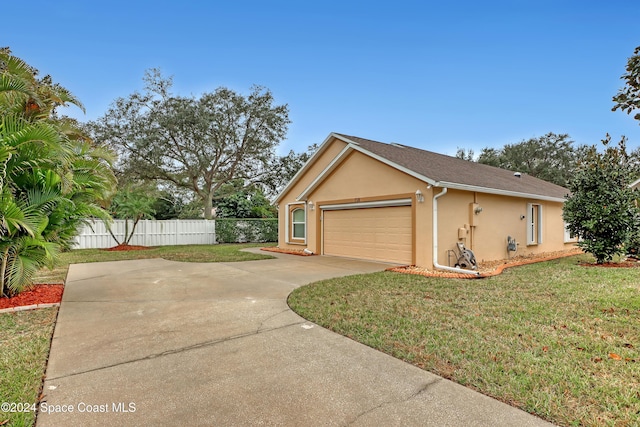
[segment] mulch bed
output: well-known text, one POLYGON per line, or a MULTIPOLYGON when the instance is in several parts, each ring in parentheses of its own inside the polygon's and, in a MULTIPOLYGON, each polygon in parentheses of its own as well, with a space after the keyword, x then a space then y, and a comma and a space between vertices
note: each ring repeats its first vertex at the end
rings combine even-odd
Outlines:
POLYGON ((109 248, 103 249, 106 251, 127 251, 142 250, 146 250, 151 249, 151 247, 134 245, 122 244, 109 248))
POLYGON ((39 285, 35 285, 31 288, 22 292, 16 296, 11 298, 0 298, 0 309, 12 308, 16 307, 40 304, 45 304, 58 303, 61 301, 64 288, 64 285, 60 284, 41 284, 39 285))
POLYGON ((619 262, 608 262, 599 264, 593 263, 580 263, 579 265, 586 267, 590 267, 613 268, 635 268, 640 267, 640 262, 636 261, 626 260, 619 262))
POLYGON ((260 250, 279 253, 295 255, 302 256, 311 256, 315 254, 308 252, 306 252, 303 250, 288 249, 284 249, 276 247, 264 247, 260 250))
POLYGON ((509 260, 501 260, 489 262, 480 262, 478 271, 468 270, 473 273, 478 272, 481 274, 467 274, 447 271, 433 270, 429 270, 419 267, 413 266, 393 267, 386 270, 406 274, 420 275, 428 277, 462 278, 467 279, 474 279, 494 276, 502 273, 507 268, 551 260, 564 257, 577 255, 583 252, 578 249, 573 250, 553 252, 522 256, 515 257, 509 260))

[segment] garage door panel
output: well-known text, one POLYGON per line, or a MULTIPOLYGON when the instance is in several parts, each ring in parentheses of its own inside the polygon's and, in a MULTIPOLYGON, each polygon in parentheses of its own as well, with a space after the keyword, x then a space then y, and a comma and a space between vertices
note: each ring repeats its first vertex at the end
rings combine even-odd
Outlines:
POLYGON ((359 209, 333 210, 324 212, 323 229, 323 254, 408 264, 412 263, 412 243, 411 206, 396 206, 394 207, 382 207, 359 209))

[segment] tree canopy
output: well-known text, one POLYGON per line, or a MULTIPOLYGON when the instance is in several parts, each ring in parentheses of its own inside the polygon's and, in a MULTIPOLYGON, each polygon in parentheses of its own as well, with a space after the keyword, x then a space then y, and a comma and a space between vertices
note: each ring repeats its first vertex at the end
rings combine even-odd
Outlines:
POLYGON ((507 144, 502 149, 485 148, 480 152, 477 162, 527 174, 565 187, 570 179, 578 157, 585 148, 573 146, 573 142, 567 134, 549 133, 541 137, 532 138, 513 144, 507 144))
POLYGON ((269 196, 274 196, 278 195, 295 175, 318 149, 318 144, 313 144, 307 147, 307 151, 298 153, 290 150, 288 154, 284 156, 276 157, 270 166, 268 170, 257 183, 265 194, 269 196))
MULTIPOLYGON (((629 114, 640 109, 640 45, 634 49, 634 54, 627 60, 626 71, 621 78, 625 83, 624 87, 620 89, 616 95, 612 98, 615 104, 612 110, 615 111, 619 109, 629 114)), ((634 115, 635 119, 640 121, 640 111, 634 115)))
POLYGON ((95 138, 116 150, 119 155, 118 167, 121 173, 134 179, 165 182, 192 191, 203 204, 205 218, 212 218, 212 197, 224 184, 236 179, 242 179, 247 184, 260 181, 267 173, 275 157, 275 148, 286 135, 289 122, 287 105, 277 105, 270 90, 255 85, 248 96, 244 96, 230 89, 222 87, 198 97, 175 96, 171 93, 172 79, 163 77, 157 68, 146 71, 144 93, 134 93, 125 98, 117 98, 104 116, 89 125, 95 138))

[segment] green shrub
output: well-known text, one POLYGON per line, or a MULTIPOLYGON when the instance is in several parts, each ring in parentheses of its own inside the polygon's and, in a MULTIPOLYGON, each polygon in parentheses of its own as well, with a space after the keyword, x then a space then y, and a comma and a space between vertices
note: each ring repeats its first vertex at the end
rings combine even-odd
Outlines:
POLYGON ((216 235, 216 242, 221 243, 267 242, 273 242, 277 241, 278 229, 278 219, 215 219, 216 235))
POLYGON ((616 255, 625 253, 629 243, 638 233, 639 214, 636 204, 637 192, 629 187, 632 174, 631 160, 627 153, 624 137, 617 146, 609 146, 610 138, 608 134, 603 143, 605 147, 604 153, 599 153, 595 146, 589 148, 585 157, 579 164, 569 185, 570 193, 564 206, 563 217, 569 231, 581 238, 577 245, 595 257, 598 264, 609 261, 616 255))

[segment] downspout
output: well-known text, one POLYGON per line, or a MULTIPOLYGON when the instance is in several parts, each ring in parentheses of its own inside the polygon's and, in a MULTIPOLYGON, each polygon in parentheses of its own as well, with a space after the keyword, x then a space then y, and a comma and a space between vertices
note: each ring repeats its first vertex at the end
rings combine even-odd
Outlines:
POLYGON ((448 188, 444 187, 440 193, 434 195, 433 200, 433 231, 432 235, 433 241, 433 267, 436 269, 471 275, 479 276, 481 274, 478 272, 459 268, 440 265, 438 262, 438 226, 437 203, 437 199, 447 194, 448 188))

